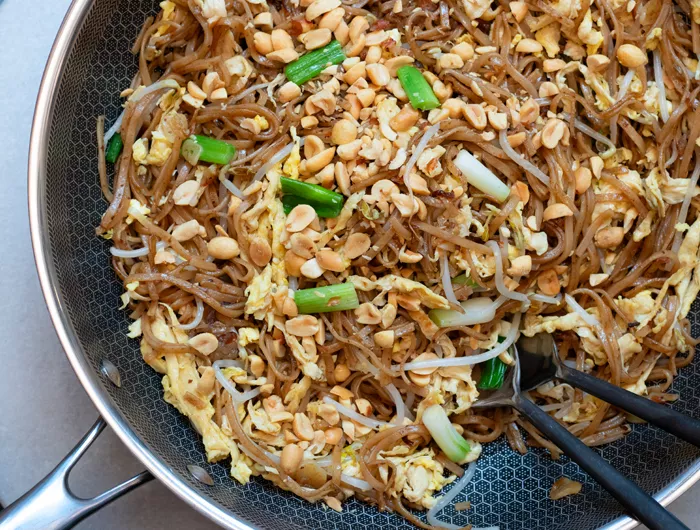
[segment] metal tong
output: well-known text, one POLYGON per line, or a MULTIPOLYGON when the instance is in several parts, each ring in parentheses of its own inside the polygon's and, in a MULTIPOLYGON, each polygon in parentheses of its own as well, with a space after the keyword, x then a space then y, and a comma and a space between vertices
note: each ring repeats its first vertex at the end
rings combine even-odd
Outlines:
POLYGON ((521 338, 514 350, 516 362, 514 369, 509 370, 506 381, 501 388, 485 395, 472 406, 477 407, 512 406, 531 422, 538 430, 607 490, 633 515, 652 530, 690 530, 686 526, 641 488, 623 475, 596 452, 587 446, 534 403, 523 393, 554 379, 565 382, 605 401, 675 435, 700 448, 700 422, 666 407, 602 380, 567 366, 561 362, 555 343, 550 335, 541 334, 531 338, 521 338))

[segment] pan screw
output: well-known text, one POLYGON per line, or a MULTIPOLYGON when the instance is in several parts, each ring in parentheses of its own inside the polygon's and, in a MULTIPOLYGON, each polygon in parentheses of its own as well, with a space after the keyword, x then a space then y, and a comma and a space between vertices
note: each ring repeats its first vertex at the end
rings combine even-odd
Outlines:
POLYGON ((199 466, 190 464, 186 466, 191 475, 198 481, 206 485, 210 486, 214 486, 214 482, 212 478, 206 470, 199 466))
POLYGON ((117 367, 110 361, 103 358, 100 369, 103 375, 105 375, 116 387, 121 388, 121 378, 120 373, 117 367))

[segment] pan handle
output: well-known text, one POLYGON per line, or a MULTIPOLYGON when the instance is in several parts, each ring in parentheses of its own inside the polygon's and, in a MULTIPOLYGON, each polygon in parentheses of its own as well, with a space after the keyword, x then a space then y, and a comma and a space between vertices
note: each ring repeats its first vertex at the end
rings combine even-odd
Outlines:
POLYGON ((70 489, 68 481, 71 470, 106 426, 105 420, 99 418, 84 437, 58 465, 43 479, 19 499, 0 512, 0 530, 58 530, 69 529, 99 509, 138 486, 154 478, 147 470, 93 498, 85 499, 77 497, 70 489))

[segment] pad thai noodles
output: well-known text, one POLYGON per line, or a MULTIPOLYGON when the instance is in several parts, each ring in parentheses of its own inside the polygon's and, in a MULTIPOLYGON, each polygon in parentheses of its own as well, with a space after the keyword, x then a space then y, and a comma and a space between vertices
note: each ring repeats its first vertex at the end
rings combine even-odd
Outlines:
MULTIPOLYGON (((695 345, 686 316, 700 288, 700 81, 700 2, 696 0, 513 0, 164 0, 157 15, 147 19, 131 50, 138 58, 138 72, 122 93, 124 111, 113 122, 98 118, 99 177, 108 205, 96 233, 109 241, 113 268, 125 288, 120 301, 133 320, 127 336, 139 340, 143 360, 161 374, 165 400, 187 417, 202 438, 208 461, 230 461, 230 476, 243 485, 258 475, 310 502, 323 502, 338 512, 352 496, 403 516, 417 526, 456 528, 436 516, 470 481, 483 445, 503 436, 516 452, 545 447, 555 459, 561 452, 512 409, 473 410, 479 395, 502 386, 517 337, 553 333, 565 363, 660 403, 677 399, 670 388, 677 371, 692 361, 695 345)), ((590 447, 625 437, 636 419, 570 386, 551 382, 529 392, 532 399, 590 447)))

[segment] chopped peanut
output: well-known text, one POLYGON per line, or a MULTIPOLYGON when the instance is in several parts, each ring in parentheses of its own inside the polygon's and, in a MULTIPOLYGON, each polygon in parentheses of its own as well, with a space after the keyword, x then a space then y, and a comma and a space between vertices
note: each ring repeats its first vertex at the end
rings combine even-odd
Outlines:
POLYGON ((622 65, 629 68, 637 68, 646 65, 648 61, 646 53, 636 46, 631 44, 623 44, 618 48, 617 57, 622 65))
POLYGON ((547 221, 558 218, 572 216, 573 214, 572 210, 564 204, 560 203, 555 203, 550 205, 544 210, 543 215, 543 220, 547 221))
POLYGON ((523 276, 529 274, 532 268, 532 260, 531 256, 527 255, 523 255, 518 257, 511 260, 511 266, 507 269, 507 273, 511 276, 523 276))
POLYGON ((624 237, 624 227, 608 227, 598 230, 594 238, 597 247, 604 249, 610 249, 615 248, 620 245, 624 237))
POLYGON ((369 248, 371 244, 371 241, 368 235, 363 233, 354 233, 349 236, 344 247, 344 254, 349 259, 355 259, 363 255, 369 248))
POLYGON ((304 45, 307 50, 312 50, 323 47, 330 42, 332 37, 331 30, 326 28, 318 28, 320 29, 313 30, 301 35, 299 39, 304 45))
POLYGON ((355 315, 358 323, 372 325, 378 325, 381 321, 381 315, 377 307, 370 303, 362 303, 358 308, 354 310, 355 315))
POLYGON ((561 286, 557 273, 554 269, 547 269, 539 274, 537 278, 537 283, 540 290, 543 294, 550 296, 556 296, 560 292, 561 286))

